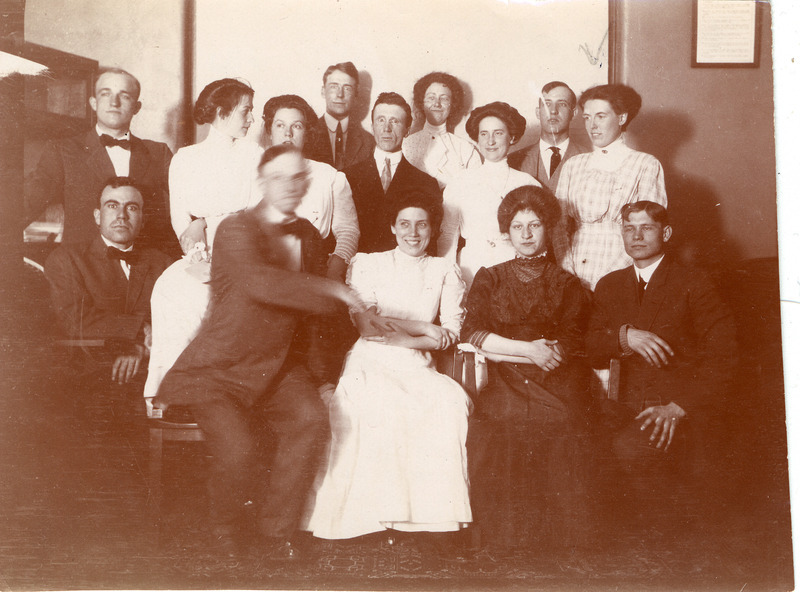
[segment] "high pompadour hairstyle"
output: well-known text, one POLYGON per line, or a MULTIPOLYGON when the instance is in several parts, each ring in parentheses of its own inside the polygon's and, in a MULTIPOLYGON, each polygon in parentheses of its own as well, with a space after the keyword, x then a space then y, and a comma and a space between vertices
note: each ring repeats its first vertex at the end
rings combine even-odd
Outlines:
POLYGON ((237 106, 244 96, 253 97, 254 91, 250 86, 241 80, 230 78, 224 78, 208 84, 201 92, 194 106, 193 113, 193 120, 199 125, 213 122, 216 116, 218 107, 222 116, 227 117, 237 106))

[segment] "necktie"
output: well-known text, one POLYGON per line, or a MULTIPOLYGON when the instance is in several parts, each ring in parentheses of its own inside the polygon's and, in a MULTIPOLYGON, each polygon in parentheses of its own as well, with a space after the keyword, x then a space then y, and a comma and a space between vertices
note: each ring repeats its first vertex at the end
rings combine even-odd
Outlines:
POLYGON ((557 147, 552 147, 549 149, 553 151, 550 161, 549 177, 553 176, 557 168, 561 162, 561 158, 560 149, 557 147))
POLYGON ((288 221, 282 223, 278 225, 278 229, 281 234, 285 235, 289 234, 299 236, 301 232, 302 223, 300 218, 296 217, 288 221))
POLYGON ((345 164, 343 162, 344 158, 344 143, 342 126, 340 122, 339 122, 336 129, 335 138, 334 165, 337 170, 341 170, 345 164))
POLYGON ((130 265, 134 264, 138 258, 138 251, 134 250, 128 251, 123 251, 114 247, 110 246, 107 249, 108 257, 112 259, 126 261, 130 265))
POLYGON ((385 165, 383 170, 381 174, 381 183, 385 194, 388 189, 392 179, 391 170, 391 162, 388 156, 385 160, 385 165))
POLYGON ((640 305, 644 296, 647 283, 642 279, 644 278, 640 277, 639 278, 637 290, 638 301, 640 305))
POLYGON ((107 134, 102 134, 100 137, 100 141, 103 146, 108 147, 118 146, 124 148, 122 149, 130 150, 130 140, 126 139, 116 139, 107 134))

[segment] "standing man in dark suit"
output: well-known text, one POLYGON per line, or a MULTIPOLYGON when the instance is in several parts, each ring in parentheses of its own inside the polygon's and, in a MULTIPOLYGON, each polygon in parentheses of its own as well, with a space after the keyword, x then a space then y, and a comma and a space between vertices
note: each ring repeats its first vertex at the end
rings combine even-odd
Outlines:
POLYGON ((360 122, 351 120, 350 116, 359 91, 359 77, 358 70, 352 62, 345 62, 329 66, 323 75, 323 84, 321 93, 326 103, 326 111, 319 120, 313 142, 308 151, 309 158, 329 164, 340 171, 368 157, 375 145, 372 136, 360 126, 360 122))
POLYGON ((721 412, 734 375, 736 348, 735 326, 731 315, 704 273, 683 266, 666 253, 666 245, 672 234, 665 207, 650 201, 638 201, 622 208, 624 249, 634 260, 633 266, 607 274, 597 283, 587 342, 587 351, 596 367, 606 366, 611 358, 621 358, 619 402, 627 408, 628 417, 618 415, 618 428, 612 435, 612 458, 626 479, 627 497, 639 504, 639 512, 650 520, 668 517, 667 500, 679 492, 681 483, 691 486, 693 493, 682 497, 684 502, 706 490, 719 458, 714 452, 719 434, 721 412))
POLYGON ((125 385, 137 377, 150 347, 150 297, 155 281, 172 260, 161 252, 147 247, 134 246, 143 224, 143 197, 130 178, 116 177, 109 180, 100 193, 99 202, 93 212, 95 223, 94 238, 85 242, 61 245, 48 258, 45 264, 45 273, 51 287, 52 302, 58 321, 66 335, 72 339, 102 340, 104 344, 95 359, 102 379, 125 385))
POLYGON ((55 206, 55 212, 49 211, 47 216, 59 219, 63 216, 64 228, 63 239, 65 243, 87 241, 95 232, 93 213, 96 198, 107 179, 114 176, 130 177, 140 189, 144 202, 144 213, 147 223, 139 240, 140 244, 159 248, 167 253, 179 255, 180 251, 169 221, 168 170, 172 154, 167 144, 137 138, 130 131, 131 120, 141 108, 139 80, 121 68, 102 71, 95 82, 94 95, 89 98, 90 105, 97 117, 96 128, 72 137, 49 142, 44 149, 36 169, 25 181, 26 216, 30 221, 41 215, 47 206, 55 206))
POLYGON ((352 190, 361 233, 359 244, 359 251, 368 253, 389 250, 396 246, 396 240, 391 231, 391 204, 406 191, 417 189, 429 194, 441 204, 442 196, 438 183, 434 178, 411 165, 402 154, 402 143, 408 132, 412 117, 410 107, 400 94, 389 92, 379 94, 372 111, 372 126, 376 147, 369 157, 344 171, 352 190))
POLYGON ((335 312, 343 302, 353 309, 360 304, 352 291, 340 282, 326 279, 325 249, 318 231, 306 220, 296 217, 295 210, 309 186, 309 169, 297 148, 283 143, 266 150, 261 160, 258 177, 264 199, 255 207, 225 219, 217 230, 212 261, 210 313, 196 336, 163 379, 153 403, 156 408, 168 409, 171 404, 188 405, 203 431, 213 458, 209 475, 210 529, 220 552, 232 557, 238 553, 237 528, 245 500, 253 500, 267 560, 294 560, 299 553, 292 540, 328 434, 328 414, 320 395, 333 389, 338 369, 329 365, 326 351, 313 351, 323 346, 313 329, 312 316, 335 312))
POLYGON ((589 152, 590 148, 570 138, 570 124, 577 111, 577 99, 575 94, 564 82, 552 81, 545 85, 538 100, 537 117, 540 123, 540 137, 538 143, 509 155, 508 162, 511 167, 529 174, 548 187, 555 193, 563 163, 574 155, 589 152))

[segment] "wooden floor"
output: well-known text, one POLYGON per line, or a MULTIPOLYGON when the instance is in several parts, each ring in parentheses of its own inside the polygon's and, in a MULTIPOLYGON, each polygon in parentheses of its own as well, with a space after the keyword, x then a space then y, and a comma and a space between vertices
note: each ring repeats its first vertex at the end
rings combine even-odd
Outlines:
POLYGON ((248 556, 234 563, 219 559, 205 545, 204 531, 206 501, 203 483, 206 460, 192 445, 174 444, 165 449, 164 512, 158 533, 147 511, 147 428, 142 423, 114 415, 113 407, 71 391, 64 377, 48 370, 58 361, 45 336, 52 319, 43 311, 39 279, 25 274, 4 299, 0 411, 0 590, 96 589, 235 589, 428 590, 468 589, 475 590, 787 590, 792 588, 784 436, 779 412, 780 380, 762 380, 760 390, 741 405, 741 434, 726 503, 715 526, 701 536, 671 537, 656 530, 626 531, 611 524, 596 551, 581 557, 556 557, 542 551, 499 558, 480 552, 474 560, 463 563, 438 560, 422 552, 410 539, 391 545, 378 536, 336 543, 307 539, 308 561, 296 566, 266 565, 248 556))

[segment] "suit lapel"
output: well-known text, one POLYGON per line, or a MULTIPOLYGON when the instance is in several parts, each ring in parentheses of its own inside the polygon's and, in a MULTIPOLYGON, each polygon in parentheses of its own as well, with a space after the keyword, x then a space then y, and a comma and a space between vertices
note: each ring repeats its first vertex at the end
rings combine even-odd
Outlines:
POLYGON ((87 164, 99 180, 103 183, 115 175, 115 170, 106 150, 102 145, 95 130, 91 130, 86 134, 85 148, 87 155, 87 164))
POLYGON ((118 261, 109 258, 106 244, 98 233, 90 248, 92 255, 95 260, 98 267, 100 276, 106 278, 110 278, 113 283, 113 288, 114 298, 118 298, 120 302, 126 302, 126 312, 128 311, 127 306, 127 294, 129 286, 129 280, 126 278, 121 266, 118 261))
MULTIPOLYGON (((669 271, 669 263, 666 257, 657 268, 647 285, 639 311, 637 322, 638 327, 645 330, 650 330, 661 308, 663 302, 666 296, 665 286, 669 271)), ((634 280, 634 291, 636 288, 636 283, 634 280)))
POLYGON ((140 180, 144 179, 150 164, 150 155, 143 142, 138 138, 131 134, 131 150, 129 176, 135 180, 140 180))
POLYGON ((135 308, 144 286, 145 279, 148 275, 150 266, 149 262, 146 258, 139 256, 135 264, 130 267, 130 276, 127 282, 126 313, 132 312, 135 308))
POLYGON ((355 161, 355 155, 359 153, 362 145, 362 139, 356 128, 357 126, 356 122, 351 120, 349 124, 350 125, 345 152, 345 166, 349 166, 354 159, 355 161))

